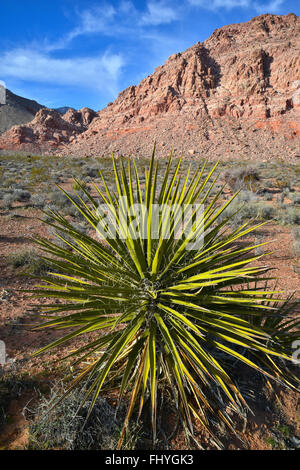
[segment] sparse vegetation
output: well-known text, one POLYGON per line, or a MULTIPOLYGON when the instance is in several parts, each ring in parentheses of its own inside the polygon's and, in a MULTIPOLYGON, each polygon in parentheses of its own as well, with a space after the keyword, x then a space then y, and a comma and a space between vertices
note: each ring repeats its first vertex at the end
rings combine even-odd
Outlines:
POLYGON ((272 201, 273 199, 273 194, 270 192, 266 191, 263 195, 264 200, 268 201, 272 201))
POLYGON ((224 178, 228 183, 233 191, 235 192, 241 189, 246 189, 249 191, 255 192, 258 188, 258 183, 260 180, 258 169, 255 167, 245 167, 236 169, 232 170, 228 170, 224 175, 224 178))
MULTIPOLYGON (((139 221, 134 237, 131 228, 125 238, 112 233, 112 227, 98 212, 98 203, 78 180, 79 188, 89 200, 88 206, 74 198, 73 204, 84 216, 92 228, 97 226, 105 237, 106 245, 79 231, 77 227, 60 214, 49 214, 49 220, 70 246, 72 250, 63 249, 43 238, 37 240, 42 249, 53 256, 49 261, 50 266, 62 268, 64 275, 44 277, 45 287, 33 291, 35 295, 45 297, 50 296, 70 302, 49 311, 55 316, 42 326, 63 328, 78 327, 74 332, 41 349, 37 355, 89 331, 99 331, 99 337, 73 352, 71 357, 84 355, 87 364, 81 372, 80 381, 89 378, 91 384, 85 397, 91 400, 90 413, 104 385, 119 387, 120 397, 128 396, 129 404, 118 445, 120 449, 133 413, 139 407, 141 414, 147 401, 151 402, 151 417, 154 443, 156 435, 158 401, 169 387, 174 391, 174 403, 185 427, 193 434, 192 414, 198 419, 218 446, 222 445, 213 434, 212 419, 221 421, 234 433, 228 409, 243 417, 246 404, 236 381, 232 378, 229 364, 237 361, 291 388, 298 386, 298 379, 290 373, 285 361, 291 360, 291 341, 298 337, 291 333, 294 321, 276 298, 276 293, 259 286, 260 279, 266 280, 268 267, 248 265, 262 257, 251 252, 257 247, 248 243, 242 251, 236 241, 256 228, 242 223, 230 233, 223 233, 224 226, 233 217, 228 212, 232 206, 234 198, 222 207, 219 194, 205 207, 204 216, 194 221, 194 229, 183 237, 175 236, 180 226, 177 211, 171 215, 172 233, 164 238, 167 213, 161 218, 158 228, 158 239, 143 235, 152 233, 153 218, 149 217, 147 223, 139 221), (204 237, 204 245, 191 250, 185 248, 202 233, 204 237), (288 329, 281 327, 286 320, 290 324, 288 329), (270 306, 275 317, 270 318, 270 306)), ((153 157, 146 175, 144 204, 150 215, 156 201, 169 208, 175 196, 179 204, 198 201, 205 203, 209 195, 208 186, 214 170, 208 171, 204 185, 201 168, 195 173, 193 183, 178 190, 176 175, 172 180, 171 159, 158 189, 158 169, 153 157)), ((132 202, 143 201, 138 172, 129 163, 127 172, 121 161, 119 170, 113 160, 117 195, 132 202)), ((104 194, 98 192, 109 214, 124 212, 123 199, 113 198, 113 193, 106 184, 104 194)), ((271 206, 257 201, 243 207, 247 215, 268 219, 273 215, 271 206)), ((70 393, 78 382, 76 377, 69 389, 70 393)), ((124 228, 118 217, 116 221, 121 232, 124 228)), ((246 176, 254 172, 248 170, 246 176)))
POLYGON ((42 194, 37 194, 39 193, 32 195, 30 202, 33 207, 40 208, 40 209, 44 207, 46 203, 46 196, 42 194))
POLYGON ((2 204, 3 208, 7 209, 11 209, 14 201, 16 201, 15 200, 12 194, 8 193, 3 196, 3 200, 2 204))
POLYGON ((299 225, 300 223, 300 208, 292 207, 287 207, 286 209, 282 211, 281 217, 280 219, 281 223, 291 225, 299 225))
POLYGON ((76 450, 104 450, 115 449, 120 431, 120 419, 115 418, 116 410, 110 405, 106 399, 101 399, 97 401, 90 416, 86 422, 91 401, 91 398, 84 402, 83 406, 80 406, 85 394, 84 389, 80 391, 74 390, 58 405, 53 410, 53 403, 66 391, 61 383, 58 382, 53 385, 49 397, 43 396, 36 406, 29 430, 30 435, 29 440, 28 449, 33 450, 46 450, 53 449, 76 450))
MULTIPOLYGON (((49 265, 38 259, 36 251, 30 248, 23 249, 22 240, 36 228, 35 219, 45 217, 39 209, 49 209, 63 214, 65 218, 82 236, 92 236, 91 226, 80 214, 78 210, 61 191, 55 188, 56 183, 65 189, 72 187, 78 193, 72 196, 77 204, 81 205, 78 195, 91 207, 84 190, 98 197, 93 188, 93 183, 97 184, 101 191, 105 190, 99 174, 100 166, 110 191, 115 191, 113 184, 113 173, 109 159, 80 159, 18 155, 13 157, 0 157, 0 215, 4 224, 8 229, 4 230, 5 236, 1 235, 4 247, 11 245, 9 229, 13 227, 11 239, 15 245, 14 252, 5 256, 10 267, 5 273, 14 276, 27 271, 39 277, 49 270, 49 265), (72 183, 74 177, 78 180, 72 183)), ((241 192, 229 205, 222 214, 231 217, 236 210, 241 210, 230 219, 231 231, 239 229, 240 225, 252 219, 251 224, 268 221, 266 228, 258 232, 253 241, 254 245, 264 243, 266 234, 281 233, 277 240, 280 248, 281 234, 292 232, 293 237, 289 247, 295 263, 291 269, 294 284, 300 271, 299 267, 300 250, 298 230, 299 220, 300 169, 297 165, 270 162, 255 165, 258 178, 249 185, 247 181, 240 185, 241 192)), ((43 404, 38 405, 36 418, 30 431, 30 448, 52 448, 46 433, 55 432, 54 423, 51 431, 38 426, 38 418, 52 403, 53 393, 49 399, 48 395, 40 397, 43 404)), ((290 424, 281 423, 270 428, 270 447, 275 449, 299 447, 300 441, 290 424), (291 436, 286 436, 286 430, 281 427, 286 425, 291 436)), ((142 412, 141 418, 145 425, 142 430, 134 431, 134 426, 127 431, 122 448, 134 449, 137 439, 144 435, 146 448, 152 447, 147 406, 142 412)), ((219 361, 223 359, 243 395, 245 389, 243 380, 238 380, 241 369, 239 362, 234 363, 225 353, 218 351, 217 356, 219 361)), ((71 235, 58 230, 65 240, 60 239, 54 234, 55 230, 49 227, 49 232, 44 235, 58 246, 71 253, 73 248, 65 241, 73 243, 71 235)), ((144 199, 146 194, 145 183, 145 170, 148 166, 148 162, 142 158, 135 161, 140 175, 141 194, 144 199)), ((196 170, 200 162, 196 160, 191 161, 185 160, 177 173, 182 179, 178 188, 182 189, 189 164, 196 170)), ((221 173, 238 174, 241 166, 245 168, 244 164, 225 162, 220 162, 221 173)), ((0 382, 0 405, 9 403, 9 389, 0 382)), ((117 414, 118 429, 111 445, 115 445, 120 435, 124 414, 117 414)), ((221 197, 222 202, 229 201, 234 191, 234 185, 228 186, 221 197)), ((7 412, 3 413, 5 407, 0 409, 1 419, 6 426, 12 418, 7 412)), ((216 183, 207 200, 209 203, 222 187, 216 183)), ((0 300, 9 306, 14 296, 4 293, 0 300)), ((70 441, 65 433, 68 443, 56 440, 58 448, 69 448, 70 441)), ((257 256, 263 255, 264 247, 260 245, 252 251, 257 256)), ((21 332, 22 322, 17 319, 12 331, 21 332)), ((53 366, 45 372, 46 379, 53 378, 53 366)), ((164 434, 159 429, 158 433, 159 445, 168 446, 165 442, 161 444, 164 434)), ((149 405, 150 393, 148 388, 145 393, 145 405, 149 405)), ((87 440, 81 443, 82 448, 87 448, 91 440, 87 433, 87 440)), ((217 437, 226 436, 226 430, 220 425, 221 432, 217 432, 217 437)), ((157 187, 161 186, 163 182, 162 174, 158 173, 157 187)), ((71 416, 66 406, 65 418, 67 424, 71 416)), ((160 381, 158 389, 160 399, 164 383, 160 381)), ((95 436, 94 441, 95 448, 103 448, 95 436)), ((58 374, 70 373, 70 369, 66 366, 65 372, 56 369, 58 374)), ((129 385, 125 401, 130 398, 131 387, 129 385)), ((235 427, 237 420, 230 411, 230 416, 235 427)), ((53 265, 52 271, 63 273, 58 267, 53 265)), ((170 172, 176 168, 177 160, 173 161, 170 172)), ((280 360, 277 364, 280 368, 284 368, 284 362, 280 360)), ((137 419, 138 413, 137 406, 132 416, 137 419)), ((136 182, 133 182, 133 194, 137 191, 136 182)), ((220 427, 212 420, 214 431, 220 427)), ((252 359, 249 349, 245 357, 252 359)), ((259 388, 253 388, 253 398, 259 388)), ((206 168, 202 177, 209 176, 206 168)), ((72 424, 69 430, 74 438, 72 424)), ((259 353, 256 358, 258 362, 262 357, 259 353)), ((75 438, 72 442, 77 445, 79 441, 75 438)), ((166 166, 167 162, 161 161, 162 167, 166 166)), ((219 387, 213 389, 219 395, 219 387)), ((47 215, 48 222, 54 219, 47 215)), ((74 389, 74 398, 79 392, 74 389)), ((158 418, 162 420, 160 408, 158 418)), ((264 435, 265 446, 269 446, 264 435)), ((84 407, 82 413, 86 412, 88 407, 84 407)), ((80 369, 72 370, 72 375, 80 369)))
POLYGON ((28 273, 35 275, 40 275, 49 269, 48 264, 44 262, 42 258, 38 256, 37 252, 32 249, 24 249, 10 255, 9 258, 9 262, 14 268, 18 268, 22 267, 25 268, 28 273))
POLYGON ((290 193, 290 195, 289 195, 291 199, 294 204, 300 204, 300 192, 293 192, 295 193, 290 193))
POLYGON ((297 257, 300 257, 300 229, 294 229, 292 232, 294 240, 293 245, 293 247, 297 257))
POLYGON ((15 201, 22 202, 29 201, 31 197, 31 193, 28 191, 21 189, 16 189, 12 194, 12 195, 15 199, 15 201))

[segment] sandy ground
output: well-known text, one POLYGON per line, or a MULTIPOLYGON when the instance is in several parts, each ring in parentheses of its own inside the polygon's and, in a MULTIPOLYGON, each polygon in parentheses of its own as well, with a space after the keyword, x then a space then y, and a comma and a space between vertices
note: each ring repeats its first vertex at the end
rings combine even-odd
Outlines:
MULTIPOLYGON (((34 209, 25 209, 20 208, 10 212, 2 211, 0 219, 0 338, 5 341, 8 361, 6 368, 35 383, 35 389, 25 389, 10 401, 6 414, 9 418, 0 433, 0 449, 25 449, 28 443, 28 430, 29 422, 26 418, 25 406, 30 407, 39 397, 39 391, 55 377, 59 377, 62 369, 52 364, 49 353, 37 358, 31 358, 30 354, 55 337, 60 336, 58 332, 48 331, 33 332, 31 328, 37 321, 36 315, 39 310, 39 305, 46 302, 46 299, 30 299, 28 294, 19 290, 33 287, 35 281, 19 275, 19 271, 8 264, 8 255, 32 246, 30 238, 35 235, 48 235, 45 226, 38 219, 40 212, 34 209)), ((254 404, 255 416, 249 417, 244 436, 246 449, 272 449, 271 433, 282 420, 282 416, 296 437, 300 434, 300 420, 299 397, 296 393, 277 388, 277 395, 270 395, 270 404, 263 399, 254 404)), ((270 241, 269 249, 273 251, 263 261, 276 269, 275 273, 278 278, 278 287, 287 294, 295 292, 298 297, 300 293, 300 275, 295 273, 293 269, 297 262, 292 246, 291 228, 267 223, 260 234, 264 241, 270 241)), ((182 432, 179 432, 172 440, 173 448, 184 449, 187 445, 182 432)), ((197 426, 197 438, 206 449, 211 447, 201 427, 197 426)), ((237 439, 229 439, 226 443, 226 448, 231 449, 244 448, 237 439)), ((68 347, 63 347, 56 353, 55 358, 62 357, 68 347)), ((237 429, 240 434, 244 424, 238 423, 237 429)))

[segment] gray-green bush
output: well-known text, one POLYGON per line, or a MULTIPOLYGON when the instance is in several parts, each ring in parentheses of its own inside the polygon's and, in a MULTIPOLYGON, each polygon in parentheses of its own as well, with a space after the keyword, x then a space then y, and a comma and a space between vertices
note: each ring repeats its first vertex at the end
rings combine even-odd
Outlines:
POLYGON ((299 225, 300 223, 300 209, 295 207, 287 207, 282 212, 280 220, 283 224, 292 225, 299 225))
POLYGON ((53 409, 51 410, 53 404, 64 391, 61 385, 57 383, 51 388, 50 398, 42 397, 35 411, 36 419, 30 424, 29 431, 29 450, 36 450, 58 449, 71 450, 107 450, 116 448, 120 430, 120 424, 115 415, 116 411, 106 400, 101 398, 97 401, 87 422, 85 423, 89 408, 91 404, 91 399, 87 400, 80 409, 80 405, 84 397, 84 391, 74 390, 61 402, 53 409))
POLYGON ((48 265, 38 256, 35 250, 30 248, 28 249, 24 249, 11 254, 9 257, 9 262, 14 268, 18 268, 22 267, 27 268, 27 272, 34 275, 38 275, 42 274, 49 269, 48 265))

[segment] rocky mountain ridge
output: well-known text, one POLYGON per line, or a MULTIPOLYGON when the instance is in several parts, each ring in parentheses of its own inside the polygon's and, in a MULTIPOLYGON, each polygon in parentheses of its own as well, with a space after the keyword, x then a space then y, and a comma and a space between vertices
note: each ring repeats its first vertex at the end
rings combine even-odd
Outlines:
POLYGON ((8 130, 15 125, 22 125, 32 121, 35 115, 39 110, 45 107, 35 101, 24 98, 17 95, 13 93, 9 90, 3 89, 3 103, 1 99, 0 106, 0 134, 8 130))
POLYGON ((156 139, 158 156, 162 156, 173 147, 180 153, 216 158, 275 158, 280 155, 291 159, 299 154, 300 122, 300 18, 293 14, 284 16, 272 15, 262 15, 244 23, 225 26, 216 30, 204 43, 198 43, 181 53, 174 54, 161 66, 136 86, 131 86, 120 93, 116 100, 97 113, 86 108, 77 112, 70 110, 59 118, 54 111, 41 110, 31 123, 25 126, 17 126, 0 136, 0 149, 29 151, 33 149, 47 153, 94 156, 115 152, 125 154, 137 154, 147 157, 156 139))

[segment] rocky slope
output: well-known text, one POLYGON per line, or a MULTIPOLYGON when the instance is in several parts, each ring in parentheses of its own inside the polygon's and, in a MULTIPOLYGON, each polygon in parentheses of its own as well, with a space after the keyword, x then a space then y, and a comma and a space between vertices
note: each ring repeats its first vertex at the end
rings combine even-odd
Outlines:
POLYGON ((262 15, 245 23, 226 26, 217 30, 205 42, 196 44, 184 52, 173 55, 137 86, 132 86, 121 92, 115 101, 77 126, 69 111, 59 120, 48 111, 39 112, 29 126, 15 127, 0 138, 0 148, 5 149, 29 150, 33 148, 59 154, 90 155, 102 155, 113 151, 125 154, 148 155, 156 139, 158 155, 164 155, 173 146, 177 152, 213 158, 259 158, 267 159, 282 156, 289 159, 299 155, 300 121, 300 18, 293 14, 284 16, 262 15), (47 125, 47 112, 50 120, 47 125), (42 132, 36 130, 42 127, 42 132))
POLYGON ((56 154, 56 149, 62 148, 74 138, 87 130, 92 121, 97 115, 94 111, 88 108, 83 108, 82 110, 76 111, 70 108, 64 115, 52 109, 45 108, 38 111, 34 118, 29 124, 20 126, 15 126, 0 137, 0 150, 2 145, 1 142, 5 142, 1 150, 21 150, 33 151, 36 153, 52 153, 52 148, 56 154))
POLYGON ((0 134, 8 130, 12 127, 16 125, 20 125, 28 123, 32 120, 37 112, 44 107, 35 101, 24 98, 16 95, 7 89, 5 95, 6 100, 5 104, 0 104, 0 134))

